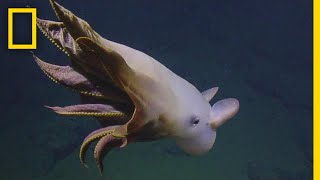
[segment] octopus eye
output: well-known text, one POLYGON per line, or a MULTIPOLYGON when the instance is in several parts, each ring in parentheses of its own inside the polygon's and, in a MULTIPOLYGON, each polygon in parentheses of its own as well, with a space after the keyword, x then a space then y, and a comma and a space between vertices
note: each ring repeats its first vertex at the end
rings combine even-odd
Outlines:
POLYGON ((196 126, 200 121, 199 118, 195 117, 194 116, 191 120, 191 124, 192 126, 196 126))

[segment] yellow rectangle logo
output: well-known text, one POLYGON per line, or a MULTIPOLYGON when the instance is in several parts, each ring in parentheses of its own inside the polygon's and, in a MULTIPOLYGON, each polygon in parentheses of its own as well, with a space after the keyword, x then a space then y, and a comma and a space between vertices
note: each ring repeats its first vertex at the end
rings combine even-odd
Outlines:
POLYGON ((37 45, 36 39, 37 34, 36 33, 37 29, 36 28, 36 8, 8 8, 8 49, 36 49, 37 45), (14 13, 31 13, 32 19, 32 39, 31 44, 13 44, 13 19, 14 21, 13 16, 14 13))

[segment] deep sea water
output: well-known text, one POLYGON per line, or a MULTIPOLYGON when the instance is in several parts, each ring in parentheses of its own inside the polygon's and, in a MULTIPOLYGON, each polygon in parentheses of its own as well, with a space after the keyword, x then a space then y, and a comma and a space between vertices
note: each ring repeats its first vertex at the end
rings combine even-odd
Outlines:
MULTIPOLYGON (((132 144, 124 149, 111 151, 104 162, 106 168, 103 179, 128 179, 169 180, 174 179, 195 180, 232 180, 283 180, 312 179, 312 17, 312 1, 285 0, 281 1, 270 0, 218 1, 123 1, 110 0, 104 1, 93 0, 89 2, 83 0, 75 1, 58 1, 58 2, 89 22, 92 27, 104 37, 140 50, 150 55, 179 75, 195 85, 200 91, 216 86, 220 87, 218 94, 213 101, 228 97, 234 97, 240 100, 241 107, 238 115, 218 130, 215 146, 208 154, 200 157, 192 157, 183 153, 169 140, 132 144)), ((64 117, 56 115, 42 105, 67 105, 76 104, 79 100, 77 95, 50 81, 35 64, 29 51, 7 50, 7 8, 31 6, 38 8, 38 18, 57 20, 47 1, 21 0, 3 1, 0 10, 0 37, 1 47, 0 76, 2 84, 0 91, 1 109, 0 132, 2 147, 0 151, 0 179, 8 180, 15 179, 60 179, 100 179, 90 151, 87 156, 90 169, 82 167, 78 159, 79 146, 85 136, 100 125, 93 119, 64 117)), ((53 45, 38 30, 38 49, 33 52, 46 61, 57 64, 68 64, 68 58, 53 45)), ((22 35, 26 30, 22 28, 17 31, 22 35)))

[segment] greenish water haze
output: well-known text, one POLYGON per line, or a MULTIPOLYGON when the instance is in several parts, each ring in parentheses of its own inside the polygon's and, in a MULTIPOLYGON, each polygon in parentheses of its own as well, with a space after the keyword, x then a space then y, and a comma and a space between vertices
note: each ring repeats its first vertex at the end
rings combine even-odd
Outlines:
MULTIPOLYGON (((152 56, 179 75, 195 85, 200 91, 216 86, 220 87, 218 94, 213 101, 232 96, 240 100, 241 107, 238 115, 218 130, 215 146, 208 154, 200 157, 191 157, 182 152, 169 140, 131 144, 127 148, 112 151, 105 159, 105 171, 103 179, 117 180, 124 179, 169 180, 235 180, 312 180, 312 1, 285 0, 281 1, 270 0, 218 1, 134 1, 96 0, 88 1, 80 0, 76 1, 57 1, 90 23, 92 27, 104 37, 140 50, 152 56)), ((100 179, 90 150, 87 156, 90 168, 83 168, 78 159, 79 146, 85 136, 100 125, 94 120, 83 118, 72 118, 57 116, 42 105, 67 105, 76 104, 79 100, 77 95, 49 80, 36 65, 29 51, 7 50, 7 7, 37 7, 39 18, 57 20, 47 1, 20 0, 3 1, 0 10, 0 40, 1 44, 0 76, 2 84, 0 91, 1 108, 0 133, 1 139, 0 162, 0 179, 8 180, 23 179, 37 180, 100 179)), ((33 52, 46 61, 57 64, 69 64, 69 59, 38 31, 38 49, 33 52)), ((25 28, 18 28, 17 33, 28 34, 28 22, 21 22, 25 28)))

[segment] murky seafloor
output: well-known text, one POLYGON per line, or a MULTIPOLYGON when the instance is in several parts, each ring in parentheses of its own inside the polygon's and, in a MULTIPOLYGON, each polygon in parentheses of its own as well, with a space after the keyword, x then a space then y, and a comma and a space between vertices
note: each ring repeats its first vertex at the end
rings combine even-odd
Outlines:
MULTIPOLYGON (((150 55, 179 75, 193 84, 201 91, 216 86, 220 87, 217 95, 212 102, 229 97, 239 98, 241 106, 239 113, 231 120, 218 130, 214 148, 204 156, 197 157, 187 155, 176 147, 173 141, 167 140, 131 144, 125 148, 112 151, 104 160, 105 170, 102 179, 118 180, 123 179, 170 180, 176 179, 191 180, 304 180, 312 179, 312 165, 313 161, 312 142, 312 1, 277 1, 273 0, 215 1, 123 1, 110 0, 106 1, 69 1, 59 1, 59 3, 90 23, 92 27, 104 37, 142 51, 150 55)), ((7 180, 23 179, 38 180, 100 179, 91 148, 87 155, 89 169, 82 166, 78 158, 80 144, 86 135, 100 126, 95 119, 58 116, 43 105, 60 106, 75 104, 80 101, 78 95, 50 81, 37 66, 28 50, 7 50, 7 7, 37 7, 37 16, 46 19, 57 20, 48 1, 13 0, 3 2, 0 9, 0 40, 1 44, 0 76, 2 85, 0 91, 1 111, 0 128, 1 143, 0 156, 0 179, 7 180)), ((39 57, 53 64, 69 64, 68 58, 38 31, 37 50, 32 51, 39 57)), ((29 26, 27 22, 18 22, 24 25, 15 30, 23 40, 29 26)))

